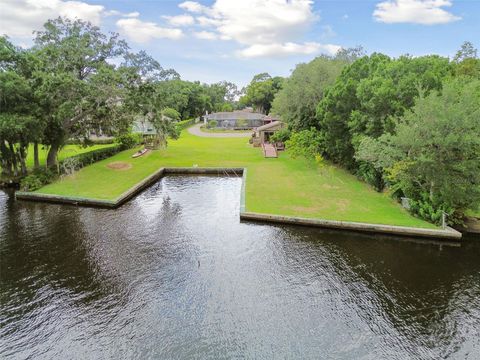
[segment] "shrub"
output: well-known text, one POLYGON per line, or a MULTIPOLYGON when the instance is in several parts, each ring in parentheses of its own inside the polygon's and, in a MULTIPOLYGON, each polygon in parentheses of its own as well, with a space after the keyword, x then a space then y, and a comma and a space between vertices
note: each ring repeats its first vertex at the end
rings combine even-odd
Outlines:
POLYGON ((411 199, 409 200, 410 208, 410 212, 428 221, 436 224, 441 226, 442 218, 442 214, 444 211, 447 215, 447 222, 454 224, 463 224, 463 213, 455 211, 451 208, 444 204, 437 204, 433 205, 428 196, 428 194, 423 194, 421 199, 417 200, 411 199))
POLYGON ((209 122, 208 120, 207 127, 207 128, 212 129, 212 128, 216 128, 218 124, 219 123, 215 120, 210 120, 209 122))
POLYGON ((106 148, 99 149, 88 152, 82 153, 69 158, 65 159, 59 163, 61 171, 65 168, 63 165, 64 162, 70 162, 75 161, 75 167, 77 170, 83 167, 112 156, 121 151, 124 150, 123 146, 119 144, 119 145, 106 148))
POLYGON ((290 139, 291 135, 291 133, 289 129, 288 128, 284 128, 276 132, 272 135, 270 139, 274 142, 282 142, 284 143, 290 139))
POLYGON ((297 157, 302 156, 308 159, 315 159, 317 155, 321 155, 323 152, 323 138, 321 134, 316 129, 312 128, 312 129, 293 133, 290 138, 286 143, 286 146, 289 150, 289 152, 293 158, 297 157))
POLYGON ((126 133, 121 135, 120 135, 115 138, 115 143, 119 144, 123 151, 124 150, 129 149, 140 143, 140 134, 126 133))
POLYGON ((182 120, 184 121, 179 121, 176 125, 178 131, 180 131, 191 126, 191 125, 195 124, 195 120, 193 117, 192 119, 182 120))
POLYGON ((53 181, 56 177, 56 174, 52 171, 48 169, 36 169, 33 173, 25 177, 21 180, 20 187, 22 191, 34 191, 53 181))
POLYGON ((248 126, 249 124, 248 120, 246 119, 241 119, 243 118, 239 119, 238 119, 236 123, 236 126, 239 127, 243 128, 248 126))

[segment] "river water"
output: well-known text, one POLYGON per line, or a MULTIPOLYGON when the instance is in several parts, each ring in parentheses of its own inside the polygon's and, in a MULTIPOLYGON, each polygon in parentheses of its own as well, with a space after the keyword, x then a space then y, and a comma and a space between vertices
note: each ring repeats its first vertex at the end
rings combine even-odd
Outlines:
POLYGON ((239 198, 241 179, 203 176, 168 176, 117 210, 109 210, 15 201, 7 193, 0 192, 0 286, 0 359, 217 359, 238 358, 261 359, 436 359, 441 358, 480 359, 480 241, 466 239, 460 246, 335 232, 298 227, 239 222, 239 198))

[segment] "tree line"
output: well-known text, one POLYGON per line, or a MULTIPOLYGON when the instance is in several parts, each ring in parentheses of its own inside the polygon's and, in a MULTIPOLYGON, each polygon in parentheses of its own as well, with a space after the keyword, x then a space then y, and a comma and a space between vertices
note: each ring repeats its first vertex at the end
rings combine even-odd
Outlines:
POLYGON ((3 175, 10 177, 27 175, 26 159, 28 148, 33 144, 35 167, 39 167, 38 153, 39 145, 48 148, 47 167, 56 165, 58 152, 68 140, 75 139, 83 144, 88 144, 91 133, 104 133, 117 136, 127 133, 136 117, 141 116, 148 118, 164 136, 175 136, 175 128, 164 114, 175 112, 173 118, 184 119, 198 117, 207 111, 232 110, 239 92, 234 84, 226 81, 210 85, 182 80, 174 69, 165 69, 154 59, 143 51, 136 53, 132 52, 127 43, 114 33, 105 34, 88 22, 60 18, 46 22, 42 30, 35 32, 34 45, 28 49, 17 48, 5 37, 0 37, 0 163, 3 175))
POLYGON ((271 111, 288 123, 290 132, 288 144, 292 153, 329 160, 344 167, 380 191, 387 189, 396 198, 407 198, 411 211, 423 218, 439 223, 443 212, 449 215, 449 223, 460 223, 468 209, 478 209, 480 202, 480 61, 476 49, 466 41, 453 59, 435 55, 416 57, 406 55, 395 59, 378 52, 366 57, 359 48, 333 57, 321 56, 306 64, 298 65, 273 98, 271 111))

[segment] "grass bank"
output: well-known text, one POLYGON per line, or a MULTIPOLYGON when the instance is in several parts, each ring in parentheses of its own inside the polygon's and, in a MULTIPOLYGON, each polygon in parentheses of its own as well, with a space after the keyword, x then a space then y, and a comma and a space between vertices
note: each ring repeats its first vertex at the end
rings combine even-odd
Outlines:
POLYGON ((380 194, 347 172, 332 165, 318 167, 314 162, 301 159, 293 159, 286 153, 282 153, 278 159, 267 159, 263 158, 261 149, 251 147, 245 138, 206 138, 194 136, 184 131, 180 139, 170 142, 167 150, 155 151, 134 160, 130 157, 136 150, 124 151, 112 157, 84 168, 72 176, 48 185, 36 192, 59 195, 112 200, 161 167, 190 167, 194 165, 201 167, 246 167, 248 171, 246 191, 246 211, 312 218, 428 228, 436 228, 435 226, 412 216, 391 199, 387 194, 380 194), (113 162, 118 162, 128 164, 116 169, 106 166, 113 162))

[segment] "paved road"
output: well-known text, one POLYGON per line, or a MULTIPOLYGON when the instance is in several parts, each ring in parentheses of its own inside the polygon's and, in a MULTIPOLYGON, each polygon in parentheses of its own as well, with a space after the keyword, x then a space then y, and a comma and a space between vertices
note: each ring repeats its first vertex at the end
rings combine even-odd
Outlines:
POLYGON ((235 137, 236 138, 244 137, 246 138, 251 136, 251 132, 228 132, 214 133, 204 132, 199 128, 204 124, 200 123, 188 128, 188 132, 196 136, 203 137, 229 138, 235 137))

